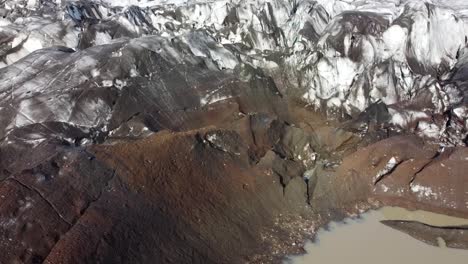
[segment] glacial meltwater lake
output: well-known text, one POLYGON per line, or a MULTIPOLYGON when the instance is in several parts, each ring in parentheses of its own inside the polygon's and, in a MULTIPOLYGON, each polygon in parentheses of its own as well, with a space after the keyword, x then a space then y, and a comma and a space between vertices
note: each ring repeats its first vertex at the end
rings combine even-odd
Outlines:
POLYGON ((457 218, 421 211, 411 212, 401 208, 393 207, 385 207, 379 210, 366 213, 359 218, 348 219, 338 223, 334 222, 330 224, 327 231, 322 229, 318 232, 316 242, 308 242, 305 247, 307 254, 299 256, 292 256, 284 262, 290 264, 339 264, 343 263, 350 264, 394 264, 398 263, 405 264, 468 264, 468 250, 465 250, 431 246, 415 239, 404 233, 391 228, 378 221, 385 220, 412 220, 436 226, 447 226, 468 225, 468 219, 457 218))

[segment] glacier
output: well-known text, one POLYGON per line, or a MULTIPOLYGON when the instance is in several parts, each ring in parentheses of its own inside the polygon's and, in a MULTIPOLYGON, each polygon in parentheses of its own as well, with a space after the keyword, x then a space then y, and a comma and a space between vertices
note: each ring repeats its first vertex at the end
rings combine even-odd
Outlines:
MULTIPOLYGON (((280 93, 299 98, 328 115, 343 119, 351 119, 366 111, 373 105, 383 103, 388 111, 388 117, 383 126, 398 130, 408 130, 446 145, 465 145, 467 135, 467 89, 465 69, 468 58, 466 51, 468 36, 468 5, 462 1, 347 1, 343 0, 325 1, 246 0, 218 1, 18 1, 6 0, 3 5, 0 31, 3 36, 2 47, 1 78, 9 81, 1 83, 2 136, 13 129, 46 121, 63 122, 76 126, 101 129, 108 124, 113 107, 99 97, 83 103, 80 107, 86 119, 74 115, 67 90, 62 85, 76 88, 87 80, 99 87, 113 86, 115 82, 126 83, 137 76, 151 77, 140 73, 130 62, 121 69, 101 69, 100 57, 110 53, 112 58, 133 56, 123 54, 128 48, 140 45, 174 61, 184 64, 200 59, 210 64, 209 71, 230 75, 244 64, 257 69, 273 79, 280 93), (48 73, 55 67, 63 68, 66 80, 48 73), (63 99, 48 101, 43 97, 54 90, 63 99), (29 113, 31 104, 40 104, 43 113, 29 113), (22 84, 22 88, 12 91, 12 87, 22 84), (11 115, 11 105, 19 111, 11 115)), ((221 93, 202 96, 202 105, 233 96, 221 93)))

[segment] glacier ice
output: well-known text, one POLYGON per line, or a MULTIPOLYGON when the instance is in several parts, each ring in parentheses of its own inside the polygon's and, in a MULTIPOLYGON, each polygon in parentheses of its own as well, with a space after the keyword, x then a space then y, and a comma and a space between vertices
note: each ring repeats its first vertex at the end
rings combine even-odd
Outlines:
MULTIPOLYGON (((273 80, 279 93, 298 97, 316 108, 338 118, 354 118, 367 111, 372 105, 383 102, 387 107, 390 118, 386 122, 397 129, 407 129, 446 145, 465 145, 467 136, 468 43, 468 2, 461 0, 390 0, 354 0, 222 0, 216 1, 194 0, 141 1, 131 0, 44 1, 8 0, 1 4, 0 32, 2 37, 1 48, 0 76, 4 81, 0 86, 0 134, 4 136, 16 128, 47 122, 60 122, 76 127, 104 131, 111 129, 116 108, 112 103, 126 91, 125 86, 152 84, 161 88, 160 92, 170 95, 175 86, 199 87, 204 75, 216 76, 223 88, 213 85, 212 91, 196 90, 196 102, 182 107, 200 107, 235 97, 236 93, 228 83, 248 80, 256 76, 241 70, 250 67, 273 80), (195 69, 203 64, 198 77, 183 84, 168 77, 159 77, 156 68, 174 67, 183 75, 180 65, 187 65, 187 69, 195 69), (148 53, 156 53, 161 60, 145 70, 153 57, 148 53)), ((163 96, 165 105, 179 105, 178 100, 172 96, 163 96)))

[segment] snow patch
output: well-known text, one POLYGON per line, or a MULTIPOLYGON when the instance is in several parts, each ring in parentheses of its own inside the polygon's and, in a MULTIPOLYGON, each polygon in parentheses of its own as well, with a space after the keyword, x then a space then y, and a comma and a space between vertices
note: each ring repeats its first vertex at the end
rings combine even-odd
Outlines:
POLYGON ((373 179, 374 184, 375 184, 386 175, 392 171, 398 164, 399 163, 397 158, 395 157, 391 157, 383 169, 381 169, 374 177, 374 181, 373 179))
POLYGON ((432 197, 437 198, 438 194, 432 190, 432 188, 424 186, 417 184, 411 184, 411 186, 410 187, 412 192, 417 193, 421 198, 421 196, 428 197, 432 197))

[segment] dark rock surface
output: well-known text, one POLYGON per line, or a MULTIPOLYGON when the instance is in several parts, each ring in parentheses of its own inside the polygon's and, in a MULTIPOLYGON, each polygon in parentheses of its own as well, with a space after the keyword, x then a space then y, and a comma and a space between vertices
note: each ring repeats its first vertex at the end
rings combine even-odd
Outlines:
POLYGON ((95 201, 99 200, 107 185, 114 175, 113 171, 101 165, 90 155, 81 150, 61 149, 52 156, 44 159, 37 166, 9 176, 1 182, 1 195, 0 212, 2 221, 0 226, 1 242, 4 253, 0 257, 0 263, 41 263, 61 239, 77 222, 87 210, 95 201))

